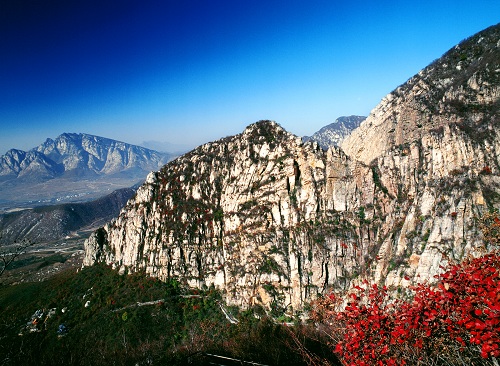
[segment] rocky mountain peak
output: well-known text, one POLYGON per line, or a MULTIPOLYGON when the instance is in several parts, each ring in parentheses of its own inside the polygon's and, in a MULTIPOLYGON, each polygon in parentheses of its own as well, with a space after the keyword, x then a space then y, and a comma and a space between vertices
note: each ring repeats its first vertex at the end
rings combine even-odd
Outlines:
POLYGON ((247 139, 252 140, 253 143, 266 142, 271 142, 277 139, 286 138, 292 138, 296 137, 284 129, 284 128, 274 121, 266 120, 261 120, 252 124, 251 124, 243 131, 242 136, 247 139))
POLYGON ((442 265, 492 249, 482 241, 478 220, 485 211, 500 208, 500 127, 498 123, 498 80, 489 75, 478 89, 475 84, 486 68, 500 69, 489 55, 499 52, 489 46, 498 44, 498 26, 459 45, 469 50, 476 49, 472 45, 490 45, 477 54, 471 51, 469 72, 457 69, 458 62, 445 61, 455 68, 449 81, 434 72, 431 66, 386 97, 365 121, 342 144, 347 154, 339 148, 321 149, 317 143, 303 143, 302 139, 287 132, 274 122, 260 121, 248 127, 243 133, 203 145, 152 173, 116 219, 94 232, 86 242, 85 266, 103 261, 125 273, 142 271, 162 279, 174 278, 191 287, 217 286, 229 303, 245 306, 260 304, 285 311, 297 310, 314 297, 331 290, 344 291, 366 279, 394 290, 420 282, 432 282, 442 265), (492 34, 497 34, 497 40, 485 41, 492 34))
POLYGON ((21 162, 26 158, 26 152, 19 150, 15 149, 11 149, 6 152, 3 159, 0 162, 0 175, 6 176, 16 174, 19 172, 21 162))
POLYGON ((498 114, 500 91, 499 87, 500 73, 500 51, 499 42, 500 24, 491 27, 463 41, 385 97, 353 134, 343 142, 342 147, 347 154, 367 164, 393 147, 420 139, 429 132, 440 132, 446 125, 455 124, 466 133, 479 140, 487 136, 487 131, 494 129, 499 122, 498 114))

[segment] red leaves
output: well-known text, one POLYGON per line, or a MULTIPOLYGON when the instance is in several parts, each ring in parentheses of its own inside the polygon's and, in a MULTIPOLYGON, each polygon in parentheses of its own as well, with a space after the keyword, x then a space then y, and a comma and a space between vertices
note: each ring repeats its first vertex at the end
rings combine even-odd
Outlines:
POLYGON ((488 166, 484 166, 481 173, 486 174, 491 174, 492 172, 491 168, 488 166))
MULTIPOLYGON (((389 299, 386 288, 381 289, 376 285, 371 286, 366 282, 361 286, 355 286, 349 296, 349 302, 343 311, 329 310, 326 316, 328 323, 336 322, 336 336, 341 337, 335 346, 335 352, 346 364, 367 365, 400 365, 413 360, 407 358, 420 350, 425 354, 440 353, 437 345, 441 342, 457 342, 457 349, 465 349, 470 346, 477 347, 482 358, 500 357, 500 257, 496 254, 490 254, 479 258, 469 260, 459 265, 453 265, 441 275, 437 276, 439 282, 436 288, 421 284, 413 287, 414 297, 412 302, 407 302, 389 299)), ((339 298, 332 294, 330 305, 339 302, 339 298)))

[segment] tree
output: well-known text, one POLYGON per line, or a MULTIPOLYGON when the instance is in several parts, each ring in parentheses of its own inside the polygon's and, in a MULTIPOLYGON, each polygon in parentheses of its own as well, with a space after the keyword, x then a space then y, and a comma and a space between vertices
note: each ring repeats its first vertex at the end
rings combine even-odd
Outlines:
POLYGON ((32 241, 28 239, 24 239, 20 241, 15 241, 11 244, 6 244, 2 242, 3 235, 0 232, 0 278, 11 264, 21 255, 25 253, 26 249, 34 245, 32 241))

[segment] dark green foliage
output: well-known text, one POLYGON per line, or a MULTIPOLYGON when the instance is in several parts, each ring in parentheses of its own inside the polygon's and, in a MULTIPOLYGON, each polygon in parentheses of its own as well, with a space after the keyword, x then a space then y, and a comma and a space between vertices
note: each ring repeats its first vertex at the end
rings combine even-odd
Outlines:
POLYGON ((271 257, 265 256, 260 266, 260 272, 269 274, 274 273, 280 273, 280 267, 278 263, 271 257))
POLYGON ((205 352, 272 365, 299 365, 306 364, 302 359, 303 351, 294 340, 299 338, 312 346, 310 352, 317 352, 320 357, 334 361, 334 357, 323 343, 315 341, 301 327, 292 329, 280 325, 265 317, 258 319, 253 311, 238 314, 238 308, 227 310, 239 319, 239 323, 233 324, 228 321, 221 309, 220 294, 212 288, 203 291, 182 289, 176 281, 166 283, 139 273, 123 276, 103 264, 85 268, 78 273, 64 272, 44 282, 0 287, 0 365, 185 365, 189 361, 199 365, 206 362, 201 355, 205 352), (27 325, 37 310, 42 310, 44 314, 35 328, 27 325), (46 316, 54 308, 52 316, 46 316), (30 333, 30 328, 39 330, 30 333))
POLYGON ((245 211, 250 209, 254 206, 258 204, 257 200, 254 199, 252 200, 247 201, 240 205, 240 209, 243 211, 245 211))
POLYGON ((261 140, 262 139, 269 144, 273 144, 277 139, 283 135, 283 131, 281 128, 277 128, 271 121, 265 120, 261 120, 257 122, 253 125, 251 137, 252 140, 261 140))
POLYGON ((375 186, 379 189, 384 193, 388 195, 388 189, 384 186, 380 180, 380 170, 379 170, 377 165, 373 165, 371 166, 372 170, 372 173, 373 179, 375 186))
POLYGON ((9 270, 13 270, 14 269, 19 268, 33 264, 41 261, 42 259, 36 256, 31 255, 31 256, 20 259, 13 262, 9 265, 7 269, 9 270))
POLYGON ((56 263, 63 263, 65 262, 67 258, 62 255, 58 253, 44 258, 39 259, 40 263, 37 268, 40 269, 44 267, 49 266, 56 263))

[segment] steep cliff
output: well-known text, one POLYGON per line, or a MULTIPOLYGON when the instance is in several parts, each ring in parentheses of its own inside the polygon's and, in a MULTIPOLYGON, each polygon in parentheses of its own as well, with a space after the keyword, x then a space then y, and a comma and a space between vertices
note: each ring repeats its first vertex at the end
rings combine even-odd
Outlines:
POLYGON ((163 279, 175 277, 191 286, 201 287, 213 284, 223 289, 229 302, 245 306, 258 302, 276 306, 299 308, 305 301, 330 288, 346 289, 353 280, 367 278, 390 285, 407 285, 415 281, 432 280, 445 258, 458 259, 483 249, 475 218, 487 208, 486 203, 496 204, 498 175, 487 169, 496 157, 495 150, 480 150, 459 130, 445 129, 442 134, 431 134, 421 142, 389 151, 371 167, 350 160, 339 150, 333 148, 325 152, 315 143, 302 144, 300 138, 288 134, 273 122, 260 122, 249 127, 243 134, 203 146, 167 165, 160 171, 149 175, 146 182, 117 218, 93 234, 86 243, 86 266, 102 260, 124 271, 144 270, 163 279))
MULTIPOLYGON (((146 182, 116 219, 94 233, 86 243, 85 266, 102 260, 126 272, 141 270, 164 279, 175 277, 189 285, 200 287, 214 285, 222 289, 228 302, 246 306, 259 302, 274 307, 299 309, 306 301, 329 289, 346 289, 353 283, 365 278, 396 288, 417 282, 432 281, 442 264, 487 250, 482 242, 476 219, 485 211, 498 206, 500 194, 499 160, 500 146, 498 119, 499 26, 488 29, 459 45, 466 53, 466 61, 477 66, 459 69, 451 64, 443 68, 454 67, 453 78, 443 94, 440 88, 441 81, 417 76, 399 88, 397 103, 389 104, 392 92, 343 145, 348 153, 334 147, 325 152, 314 142, 304 143, 272 121, 260 121, 250 126, 241 134, 204 145, 168 164, 159 171, 149 175, 146 182), (444 100, 450 109, 445 113, 437 113, 430 104, 444 100), (469 87, 472 76, 482 80, 479 88, 469 87), (411 113, 428 113, 428 119, 413 118, 411 113), (468 54, 480 44, 475 62, 468 54), (447 102, 446 96, 452 96, 461 103, 447 102), (390 123, 395 131, 385 130, 390 123), (414 131, 415 123, 423 125, 414 131), (425 80, 425 88, 417 80, 425 80)), ((432 65, 443 65, 454 54, 453 50, 432 65)))
POLYGON ((353 158, 368 164, 374 159, 393 147, 420 139, 434 130, 442 130, 445 125, 454 124, 481 142, 498 123, 500 87, 500 25, 495 25, 481 32, 460 43, 385 97, 361 125, 359 129, 353 132, 341 145, 344 151, 353 158))
POLYGON ((322 289, 350 264, 339 263, 337 252, 345 252, 340 242, 355 235, 350 227, 334 209, 333 200, 324 195, 328 188, 332 193, 345 188, 342 182, 337 188, 333 182, 349 172, 338 172, 347 169, 342 153, 332 150, 328 154, 336 157, 332 166, 326 167, 326 154, 316 143, 303 144, 300 138, 290 134, 273 122, 262 121, 248 127, 242 134, 202 146, 167 165, 160 171, 149 175, 146 182, 118 218, 94 234, 87 242, 85 264, 92 264, 96 260, 103 260, 123 269, 134 270, 144 269, 149 273, 164 279, 175 276, 192 286, 217 285, 225 290, 229 301, 242 305, 247 305, 257 302, 300 305, 318 287, 322 289), (313 227, 321 228, 325 220, 336 222, 339 232, 328 238, 328 248, 323 250, 322 234, 313 227), (332 257, 332 265, 324 265, 331 250, 336 253, 332 257))

